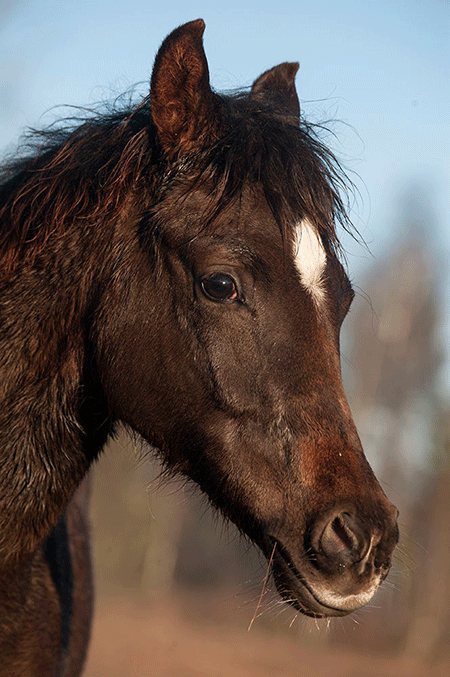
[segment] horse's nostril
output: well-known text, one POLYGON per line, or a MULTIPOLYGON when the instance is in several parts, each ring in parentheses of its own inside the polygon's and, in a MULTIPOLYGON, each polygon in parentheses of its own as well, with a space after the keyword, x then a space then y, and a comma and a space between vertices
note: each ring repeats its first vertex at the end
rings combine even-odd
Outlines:
POLYGON ((331 564, 336 564, 342 566, 351 565, 360 560, 364 557, 368 547, 368 542, 362 531, 358 526, 354 517, 350 513, 342 512, 338 514, 334 514, 320 530, 321 532, 319 537, 316 541, 316 547, 317 555, 325 558, 331 564))
POLYGON ((335 517, 332 522, 328 524, 322 538, 322 547, 326 546, 326 550, 335 550, 338 554, 347 550, 353 550, 356 544, 355 536, 344 518, 345 515, 335 517))

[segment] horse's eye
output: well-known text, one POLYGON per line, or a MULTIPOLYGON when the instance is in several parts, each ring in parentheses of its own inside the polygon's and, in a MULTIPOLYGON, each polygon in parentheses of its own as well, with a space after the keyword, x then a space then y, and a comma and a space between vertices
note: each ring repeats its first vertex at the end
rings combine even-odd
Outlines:
POLYGON ((221 302, 234 300, 238 298, 237 286, 234 280, 230 275, 223 273, 217 273, 201 279, 201 288, 204 294, 210 299, 217 302, 221 302))

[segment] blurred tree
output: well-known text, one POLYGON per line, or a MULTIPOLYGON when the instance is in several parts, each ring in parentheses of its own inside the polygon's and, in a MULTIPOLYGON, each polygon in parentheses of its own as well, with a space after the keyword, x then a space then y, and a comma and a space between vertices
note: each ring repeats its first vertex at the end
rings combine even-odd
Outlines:
POLYGON ((96 582, 99 595, 136 595, 153 599, 167 596, 171 591, 178 550, 178 542, 186 504, 179 481, 163 490, 157 490, 161 468, 157 460, 139 451, 139 445, 122 430, 117 440, 111 441, 95 468, 91 515, 94 529, 93 541, 94 561, 101 563, 96 567, 96 582))
POLYGON ((416 548, 417 574, 414 578, 411 599, 411 620, 406 641, 406 647, 408 652, 423 660, 434 661, 450 651, 450 569, 448 562, 450 545, 450 411, 442 410, 436 418, 434 447, 429 470, 429 475, 413 512, 411 523, 415 530, 415 539, 422 547, 416 548))
MULTIPOLYGON (((417 562, 417 549, 424 546, 424 523, 420 526, 414 518, 417 505, 422 499, 424 482, 430 472, 430 450, 433 445, 432 430, 440 404, 435 385, 445 356, 437 338, 440 327, 442 267, 431 244, 437 240, 437 226, 423 190, 416 186, 402 195, 394 238, 367 274, 363 284, 364 293, 357 298, 347 325, 348 383, 349 399, 366 452, 388 494, 400 509, 401 535, 413 534, 412 545, 401 542, 398 556, 400 569, 411 566, 411 558, 417 562)), ((412 575, 395 581, 395 588, 386 587, 395 576, 395 570, 380 593, 381 608, 366 616, 360 630, 353 635, 372 644, 376 641, 382 646, 399 646, 405 642, 411 626, 411 604, 417 592, 417 568, 412 575)))
POLYGON ((443 267, 436 259, 431 244, 436 235, 436 224, 423 192, 417 187, 405 193, 401 201, 395 238, 367 274, 363 284, 364 294, 356 302, 347 325, 350 347, 348 353, 352 371, 349 392, 362 435, 368 440, 368 451, 377 467, 401 493, 405 493, 405 504, 410 493, 409 476, 429 448, 429 442, 423 432, 430 419, 430 411, 437 406, 436 380, 444 359, 444 353, 437 340, 440 317, 440 288, 443 267))

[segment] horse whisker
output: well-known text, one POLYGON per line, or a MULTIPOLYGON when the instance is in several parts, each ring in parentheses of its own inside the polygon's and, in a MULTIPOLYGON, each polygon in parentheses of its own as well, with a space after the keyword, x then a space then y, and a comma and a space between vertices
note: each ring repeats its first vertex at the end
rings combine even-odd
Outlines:
POLYGON ((255 611, 253 616, 249 624, 247 631, 249 632, 251 629, 257 615, 258 610, 261 604, 263 596, 265 592, 266 587, 270 573, 271 564, 274 556, 277 543, 275 540, 273 547, 271 555, 268 561, 266 573, 263 582, 261 591, 255 611))

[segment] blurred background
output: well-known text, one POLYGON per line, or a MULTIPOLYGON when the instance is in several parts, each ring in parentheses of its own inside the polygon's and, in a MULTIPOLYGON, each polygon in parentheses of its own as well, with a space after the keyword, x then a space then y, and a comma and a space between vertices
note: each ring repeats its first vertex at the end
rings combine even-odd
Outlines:
POLYGON ((329 125, 328 143, 342 161, 357 188, 350 215, 362 238, 341 237, 357 295, 345 326, 342 354, 345 385, 366 452, 387 494, 400 509, 402 538, 392 572, 371 605, 347 619, 318 622, 295 616, 268 588, 258 604, 266 569, 259 555, 211 513, 205 500, 189 485, 160 482, 160 470, 147 451, 123 432, 95 468, 92 514, 97 592, 96 620, 86 677, 127 677, 131 675, 205 676, 328 675, 440 675, 450 675, 450 297, 448 267, 450 248, 450 5, 448 0, 355 0, 270 3, 266 0, 230 0, 226 3, 137 0, 0 0, 0 154, 12 154, 25 127, 44 127, 68 111, 54 106, 88 105, 114 98, 137 82, 136 97, 146 93, 154 55, 164 36, 180 23, 202 16, 207 24, 205 43, 213 86, 220 91, 249 85, 260 72, 284 60, 301 60, 297 82, 303 113, 308 120, 329 125))

